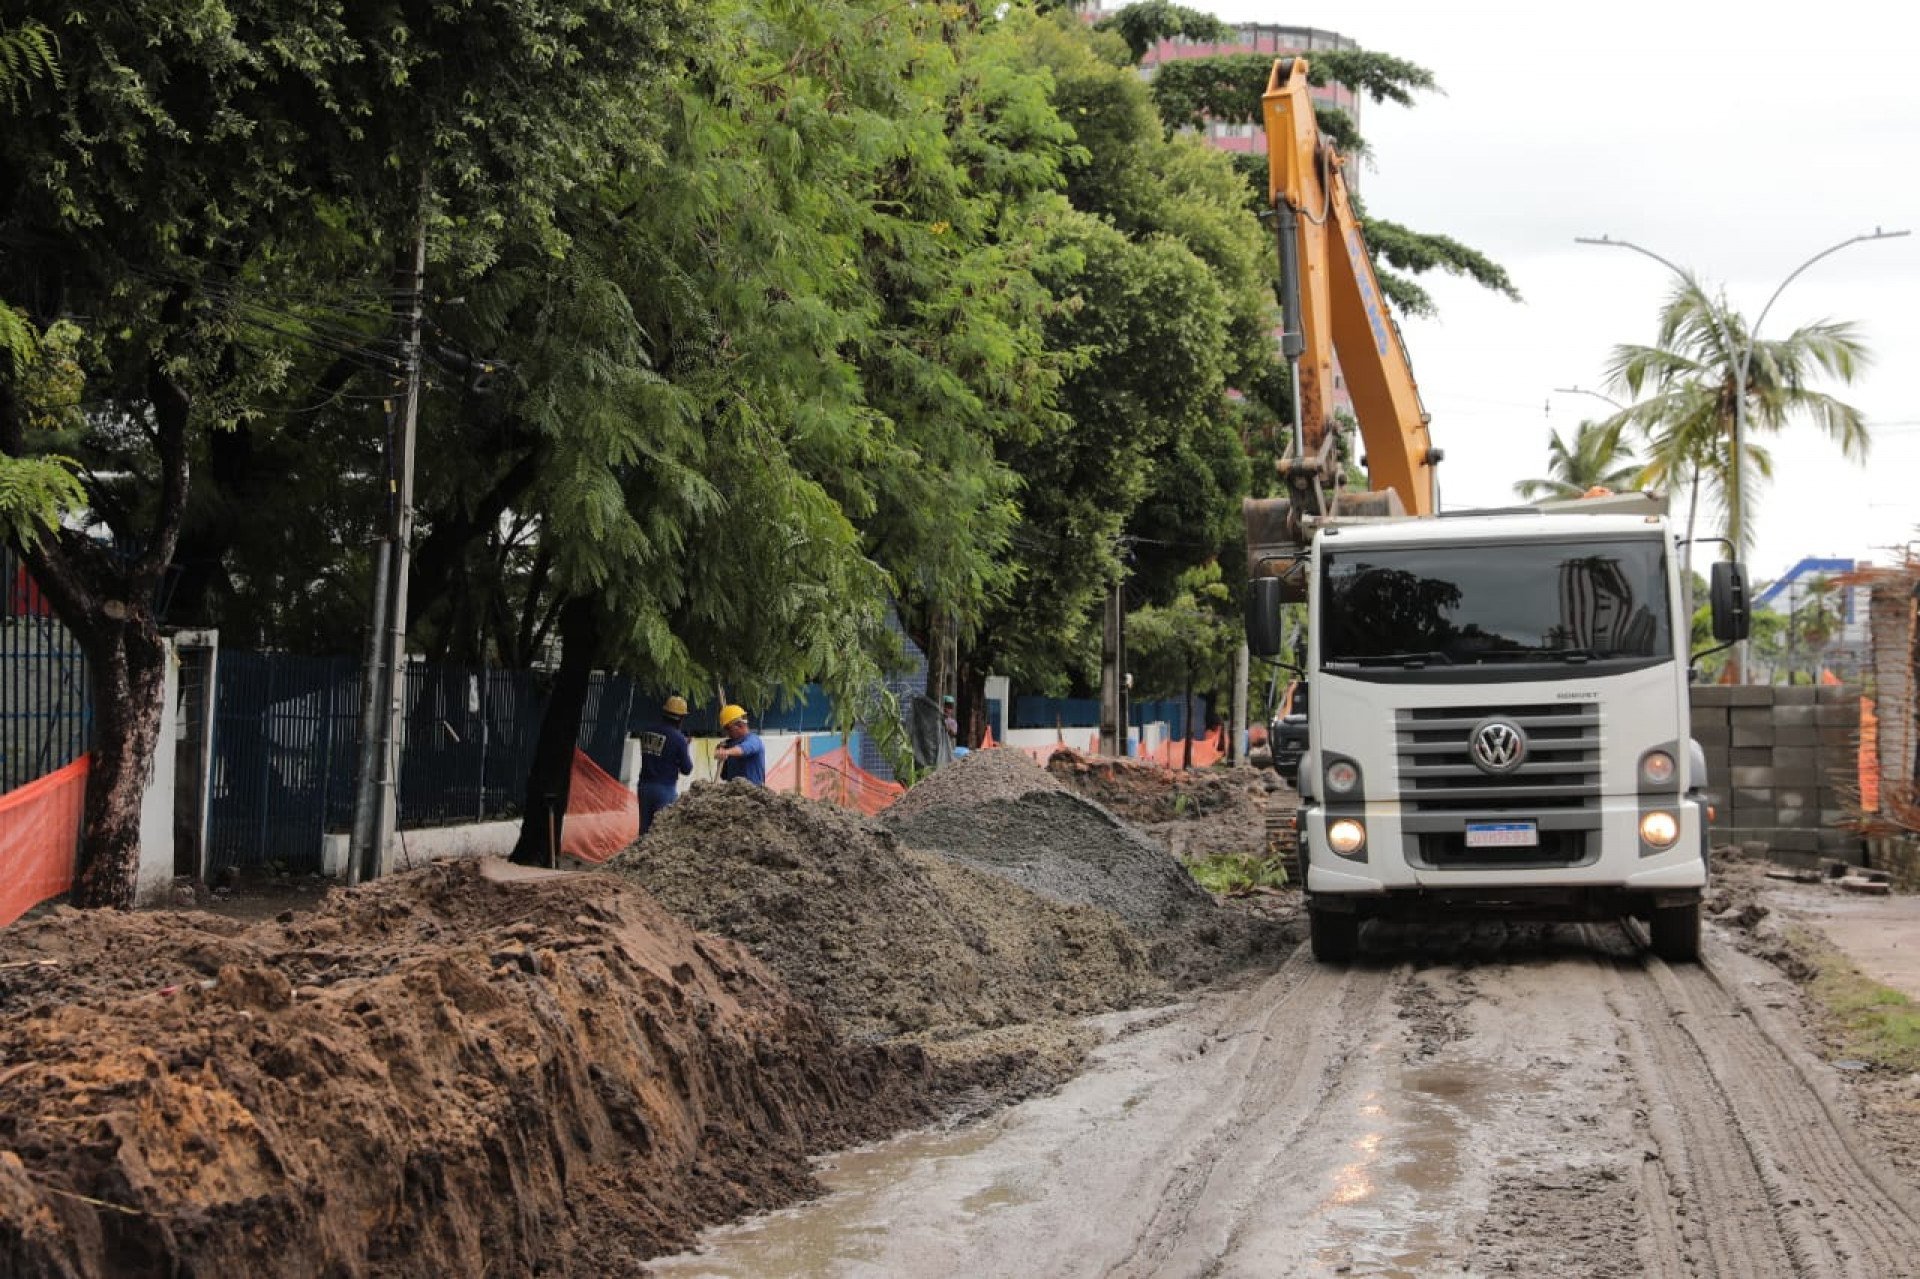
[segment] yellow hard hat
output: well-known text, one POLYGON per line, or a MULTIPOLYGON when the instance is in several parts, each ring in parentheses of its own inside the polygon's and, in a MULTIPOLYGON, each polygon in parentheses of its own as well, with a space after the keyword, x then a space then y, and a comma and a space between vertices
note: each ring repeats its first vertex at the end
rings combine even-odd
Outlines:
POLYGON ((735 722, 747 719, 748 713, 742 706, 730 704, 722 708, 719 717, 720 727, 725 728, 730 726, 735 722))
POLYGON ((684 717, 688 711, 688 704, 684 698, 675 694, 667 698, 663 704, 663 712, 667 715, 678 717, 684 717))

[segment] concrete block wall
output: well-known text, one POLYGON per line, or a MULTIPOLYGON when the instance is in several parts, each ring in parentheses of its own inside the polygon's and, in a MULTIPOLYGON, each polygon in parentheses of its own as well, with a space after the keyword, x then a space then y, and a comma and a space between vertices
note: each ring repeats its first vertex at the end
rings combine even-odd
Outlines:
POLYGON ((1764 842, 1785 860, 1813 863, 1825 857, 1861 863, 1865 849, 1860 837, 1839 824, 1849 816, 1842 789, 1855 776, 1859 730, 1859 689, 1845 685, 1759 686, 1698 685, 1691 690, 1693 736, 1706 754, 1709 792, 1717 798, 1714 844, 1764 842))

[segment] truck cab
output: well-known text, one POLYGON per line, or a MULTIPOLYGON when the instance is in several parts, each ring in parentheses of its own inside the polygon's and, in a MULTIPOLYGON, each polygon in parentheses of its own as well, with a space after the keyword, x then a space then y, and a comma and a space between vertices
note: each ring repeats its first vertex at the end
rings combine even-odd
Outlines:
POLYGON ((1305 559, 1309 625, 1306 675, 1314 702, 1300 774, 1299 835, 1313 950, 1324 961, 1351 958, 1367 918, 1460 911, 1583 920, 1635 915, 1647 921, 1656 952, 1679 961, 1697 956, 1700 900, 1708 875, 1706 781, 1688 730, 1689 617, 1672 534, 1663 515, 1526 512, 1326 523, 1315 532, 1305 559))

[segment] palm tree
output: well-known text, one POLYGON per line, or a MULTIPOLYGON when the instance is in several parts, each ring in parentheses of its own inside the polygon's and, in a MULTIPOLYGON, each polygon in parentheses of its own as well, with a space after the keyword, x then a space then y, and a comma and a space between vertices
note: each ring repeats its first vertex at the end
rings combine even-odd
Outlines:
POLYGON ((1850 383, 1872 358, 1853 323, 1820 320, 1776 340, 1752 341, 1746 321, 1720 297, 1710 296, 1690 272, 1663 306, 1654 345, 1617 345, 1607 367, 1609 383, 1634 401, 1603 426, 1640 428, 1650 453, 1640 480, 1672 490, 1683 483, 1690 489, 1688 534, 1691 538, 1702 486, 1725 514, 1725 534, 1740 555, 1750 543, 1748 500, 1755 484, 1771 476, 1771 458, 1753 437, 1777 434, 1793 420, 1810 421, 1838 444, 1844 457, 1863 462, 1870 442, 1862 411, 1808 385, 1816 374, 1850 383), (1746 439, 1736 438, 1736 369, 1744 357, 1746 439))
POLYGON ((1616 491, 1631 487, 1642 468, 1633 458, 1619 426, 1583 420, 1577 429, 1570 447, 1557 429, 1550 434, 1548 476, 1516 482, 1514 492, 1523 499, 1580 497, 1597 486, 1616 491))

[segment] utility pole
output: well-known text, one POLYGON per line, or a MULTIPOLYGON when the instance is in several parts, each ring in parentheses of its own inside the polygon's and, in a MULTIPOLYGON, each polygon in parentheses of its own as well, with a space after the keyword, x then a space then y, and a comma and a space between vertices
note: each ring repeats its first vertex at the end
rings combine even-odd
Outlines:
POLYGON ((1239 765, 1246 763, 1245 743, 1248 715, 1248 687, 1250 675, 1250 651, 1244 639, 1238 646, 1235 655, 1232 706, 1231 735, 1229 743, 1229 759, 1232 764, 1239 765))
POLYGON ((405 387, 400 411, 399 440, 389 437, 387 534, 378 554, 374 602, 362 712, 362 745, 349 864, 349 883, 380 877, 391 869, 390 846, 397 821, 398 745, 403 702, 408 579, 413 525, 414 464, 422 374, 423 287, 426 256, 426 178, 421 175, 420 208, 406 290, 405 387))
POLYGON ((1100 754, 1111 757, 1123 757, 1126 752, 1127 730, 1126 700, 1124 682, 1124 594, 1122 581, 1115 580, 1104 606, 1101 688, 1100 754))

